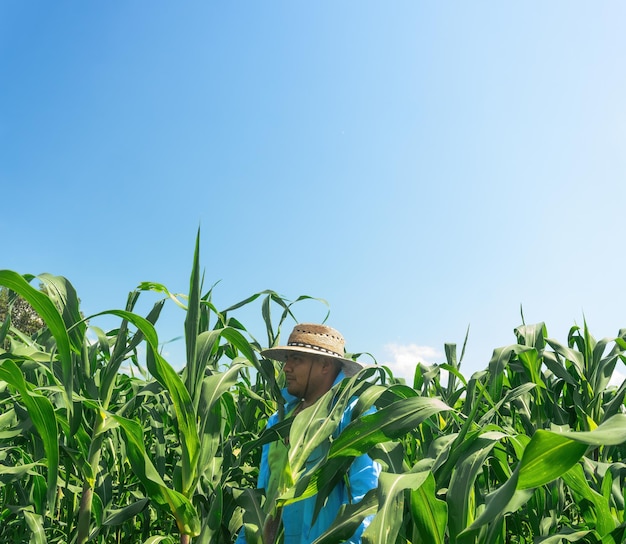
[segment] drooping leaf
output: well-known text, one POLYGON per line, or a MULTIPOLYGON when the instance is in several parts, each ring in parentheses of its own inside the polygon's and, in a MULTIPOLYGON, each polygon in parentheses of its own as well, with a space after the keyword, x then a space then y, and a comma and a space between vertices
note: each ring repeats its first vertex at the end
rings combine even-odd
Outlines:
POLYGON ((6 359, 0 363, 0 379, 5 381, 17 389, 32 421, 38 433, 42 440, 47 460, 47 481, 48 485, 47 500, 49 512, 53 512, 57 489, 57 482, 59 470, 59 442, 57 421, 54 408, 48 398, 34 390, 33 386, 25 380, 18 366, 11 359, 6 359))
MULTIPOLYGON (((72 344, 64 321, 59 311, 47 295, 31 286, 24 277, 11 270, 0 270, 0 284, 10 289, 26 300, 41 317, 55 339, 58 356, 61 362, 67 409, 70 413, 72 409, 71 401, 72 395, 73 374, 72 344)), ((73 347, 78 350, 78 345, 73 347)))
POLYGON ((350 424, 333 443, 330 450, 329 457, 344 456, 357 456, 367 452, 376 444, 397 438, 420 425, 423 421, 434 414, 452 409, 441 401, 435 398, 414 397, 396 402, 372 414, 366 415, 350 424))
POLYGON ((567 472, 584 454, 589 446, 616 445, 626 441, 626 414, 617 414, 592 431, 559 433, 550 431, 538 430, 533 436, 526 448, 520 464, 518 488, 522 489, 536 487, 552 480, 567 472))
POLYGON ((580 459, 587 449, 586 445, 568 438, 565 433, 561 434, 542 430, 538 430, 534 435, 526 448, 520 464, 519 474, 518 489, 534 488, 549 482, 565 473, 580 459))

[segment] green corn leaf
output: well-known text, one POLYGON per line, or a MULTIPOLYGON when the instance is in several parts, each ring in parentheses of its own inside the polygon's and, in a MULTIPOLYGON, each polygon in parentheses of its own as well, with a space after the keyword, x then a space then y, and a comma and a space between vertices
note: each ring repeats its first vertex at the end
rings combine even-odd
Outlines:
POLYGON ((172 537, 168 536, 152 536, 145 540, 143 544, 157 544, 162 543, 171 544, 175 544, 175 540, 172 537))
POLYGON ((446 468, 452 446, 456 441, 458 437, 458 433, 451 433, 437 438, 428 445, 428 456, 433 459, 432 466, 433 473, 442 467, 446 468))
POLYGON ((380 507, 372 522, 363 533, 363 544, 373 544, 395 542, 398 533, 403 521, 403 510, 404 496, 403 491, 407 489, 416 490, 424 483, 430 473, 428 472, 396 474, 381 472, 379 479, 378 495, 380 507))
POLYGON ((561 360, 554 353, 547 351, 543 351, 543 362, 549 371, 569 385, 573 387, 578 387, 578 382, 568 371, 561 360))
POLYGON ((256 366, 258 366, 258 360, 255 352, 251 345, 241 332, 231 327, 227 327, 221 330, 221 333, 223 337, 240 351, 242 355, 256 366))
MULTIPOLYGON (((129 339, 127 337, 128 321, 123 320, 118 330, 114 347, 107 364, 102 373, 102 378, 100 390, 100 397, 103 408, 108 409, 114 385, 119 374, 120 367, 126 359, 127 355, 139 345, 144 339, 141 329, 129 339)), ((152 324, 156 323, 163 307, 164 301, 162 300, 154 304, 152 309, 146 317, 147 321, 152 324)), ((109 341, 106 336, 98 335, 100 344, 105 352, 109 352, 109 341)), ((134 293, 131 293, 126 310, 130 312, 134 304, 134 293)))
POLYGON ((72 409, 71 399, 72 395, 73 373, 73 364, 70 338, 64 320, 55 305, 47 295, 32 287, 24 277, 11 270, 0 270, 0 284, 12 290, 28 302, 44 321, 55 339, 58 355, 61 362, 67 409, 70 413, 72 409))
POLYGON ((399 400, 420 396, 417 390, 403 384, 393 384, 387 387, 381 386, 374 386, 372 388, 375 392, 377 387, 382 389, 379 394, 380 398, 379 404, 377 404, 378 408, 380 409, 399 400))
POLYGON ((518 357, 529 376, 530 382, 545 389, 545 385, 542 379, 541 374, 542 359, 535 348, 525 350, 518 352, 518 357))
POLYGON ((200 531, 200 521, 197 513, 191 502, 182 494, 167 487, 149 458, 145 450, 145 443, 142 429, 140 423, 112 414, 111 416, 118 422, 123 431, 126 438, 125 444, 129 460, 137 477, 141 480, 150 498, 162 506, 168 505, 171 512, 174 516, 181 533, 197 537, 200 531))
POLYGON ((514 329, 514 332, 518 339, 518 343, 522 345, 541 350, 545 347, 545 339, 547 335, 547 330, 544 322, 530 325, 523 325, 514 329))
POLYGON ((265 444, 278 440, 287 438, 293 421, 293 417, 290 417, 270 427, 266 427, 261 433, 257 439, 243 444, 241 452, 241 457, 246 458, 251 451, 264 445, 265 444))
POLYGON ((518 489, 534 488, 549 482, 559 477, 570 469, 584 454, 587 449, 586 445, 568 438, 568 435, 541 430, 537 430, 526 448, 520 464, 518 489))
POLYGON ((217 351, 218 343, 221 336, 221 329, 216 329, 218 330, 205 331, 199 334, 196 341, 196 356, 197 366, 202 367, 202 372, 200 372, 198 377, 201 382, 204 376, 204 372, 207 366, 214 367, 214 361, 212 364, 212 359, 214 358, 217 351))
POLYGON ((595 528, 598 533, 602 536, 607 535, 616 528, 616 523, 611 513, 609 501, 602 495, 591 488, 582 468, 581 464, 577 464, 562 476, 564 482, 578 497, 586 500, 587 502, 581 505, 581 508, 589 507, 585 505, 593 505, 593 514, 597 521, 595 528))
POLYGON ((211 504, 207 517, 206 515, 205 524, 209 530, 206 536, 219 534, 220 528, 223 521, 223 515, 224 501, 222 488, 217 487, 214 492, 213 496, 211 499, 211 504))
POLYGON ((244 525, 241 529, 245 532, 247 544, 263 544, 261 533, 265 523, 266 517, 262 507, 262 502, 264 498, 262 491, 255 489, 245 489, 241 490, 234 490, 233 495, 237 504, 243 508, 243 515, 244 525))
POLYGON ((376 445, 370 450, 369 454, 372 459, 380 463, 384 471, 394 473, 401 473, 406 471, 407 467, 404 461, 405 457, 405 452, 401 443, 391 441, 385 442, 376 445))
POLYGON ((455 535, 459 533, 472 523, 474 513, 471 507, 474 485, 477 475, 481 472, 487 458, 494 447, 502 438, 507 436, 503 433, 486 433, 482 435, 478 435, 473 438, 462 456, 456 464, 451 478, 447 498, 449 517, 450 534, 455 535))
POLYGON ((357 503, 342 505, 333 523, 328 530, 315 540, 312 544, 334 544, 347 541, 355 532, 366 517, 375 514, 378 504, 377 489, 372 489, 366 493, 362 500, 357 503))
POLYGON ((326 441, 337 428, 346 407, 352 396, 352 388, 348 387, 331 389, 314 404, 300 412, 293 420, 289 436, 290 447, 289 454, 289 464, 294 477, 299 474, 313 450, 326 441))
POLYGON ((50 510, 48 506, 48 492, 49 492, 46 478, 44 478, 40 473, 34 473, 32 476, 32 484, 30 490, 30 500, 35 512, 42 515, 46 514, 46 509, 50 510))
POLYGON ((493 379, 490 385, 490 394, 492 398, 500 398, 500 392, 502 385, 501 380, 504 375, 504 370, 508 365, 513 355, 522 350, 529 349, 526 347, 515 344, 510 346, 496 348, 493 352, 492 356, 488 364, 488 370, 493 379))
POLYGON ((551 346, 555 353, 572 362, 576 368, 579 376, 585 376, 584 354, 580 352, 563 345, 560 343, 552 339, 546 339, 546 342, 551 346))
POLYGON ((146 319, 131 312, 119 310, 110 310, 96 314, 92 317, 103 315, 116 315, 130 322, 142 332, 148 344, 147 361, 149 370, 164 388, 169 392, 176 414, 180 438, 183 450, 182 466, 183 478, 181 492, 188 497, 195 485, 197 464, 200 452, 200 441, 196 424, 195 412, 190 395, 179 375, 163 357, 158 353, 158 337, 153 325, 146 319))
POLYGON ((556 433, 551 431, 538 430, 533 436, 525 450, 520 464, 518 488, 522 489, 540 486, 560 476, 569 470, 585 453, 588 446, 617 445, 626 441, 626 414, 618 414, 609 419, 593 431, 581 432, 556 433))
POLYGON ((256 293, 235 304, 230 306, 223 311, 223 314, 226 314, 235 310, 243 307, 256 300, 264 294, 276 294, 272 291, 261 291, 263 292, 256 293))
POLYGON ((331 491, 343 478, 346 474, 354 458, 342 457, 338 457, 321 462, 303 475, 297 482, 278 498, 277 503, 281 506, 289 505, 300 500, 306 499, 318 494, 314 511, 313 520, 314 521, 331 491))
POLYGON ((411 514, 423 542, 427 542, 433 544, 444 544, 447 524, 448 520, 448 507, 445 501, 436 497, 436 483, 433 474, 429 472, 427 478, 421 486, 411 492, 411 514))
POLYGON ((42 440, 47 459, 47 481, 48 485, 47 500, 49 512, 53 511, 56 497, 59 468, 59 447, 57 422, 53 406, 47 398, 33 390, 33 386, 25 380, 18 366, 12 360, 6 359, 0 365, 0 378, 13 386, 19 393, 33 423, 42 440))
POLYGON ((498 401, 494 407, 485 412, 478 423, 478 425, 481 429, 491 422, 496 414, 500 411, 502 407, 510 403, 517 398, 522 397, 529 392, 537 387, 536 383, 529 383, 527 382, 511 390, 508 390, 502 398, 498 401))
POLYGON ((130 504, 123 508, 110 511, 109 515, 103 521, 103 525, 108 526, 118 526, 133 518, 143 511, 148 505, 150 499, 144 498, 130 504))
POLYGON ((9 466, 0 463, 0 481, 5 485, 13 481, 18 480, 29 474, 33 474, 38 466, 39 467, 45 466, 44 464, 37 462, 31 463, 9 466))
POLYGON ((626 539, 626 524, 622 523, 621 525, 614 530, 608 535, 605 535, 602 540, 602 544, 623 544, 626 539))
POLYGON ((184 295, 171 293, 168 288, 164 285, 159 283, 153 282, 141 282, 137 288, 138 290, 145 291, 150 291, 164 294, 181 309, 186 310, 187 306, 178 299, 184 295))
POLYGON ((34 513, 29 509, 23 509, 22 512, 27 525, 31 532, 29 544, 47 544, 47 540, 44 529, 43 516, 34 513))
POLYGON ((239 363, 233 363, 226 371, 208 376, 204 378, 202 386, 202 401, 200 405, 201 409, 199 413, 203 413, 211 409, 223 394, 236 384, 237 378, 239 373, 246 365, 239 363))
MULTIPOLYGON (((576 531, 569 529, 565 529, 556 534, 541 538, 541 537, 533 541, 537 544, 562 544, 565 542, 591 542, 585 538, 595 533, 592 531, 588 530, 576 531)), ((597 537, 590 541, 593 542, 598 542, 597 537)))
POLYGON ((606 421, 613 416, 621 412, 622 407, 626 393, 626 380, 624 380, 605 406, 604 409, 604 418, 606 421))
POLYGON ((60 310, 69 338, 71 346, 74 352, 81 353, 83 346, 85 334, 87 326, 80 312, 78 296, 72 284, 64 277, 45 273, 38 276, 37 277, 45 284, 47 295, 56 305, 60 310))
POLYGON ((22 276, 15 272, 10 270, 0 270, 0 284, 10 289, 26 300, 31 305, 44 321, 56 340, 59 356, 64 365, 71 365, 71 353, 69 337, 63 320, 57 309, 49 297, 40 291, 32 287, 22 276))
POLYGON ((203 418, 201 434, 201 447, 197 467, 197 473, 199 478, 208 478, 210 482, 217 476, 212 469, 223 439, 222 432, 222 419, 221 406, 219 403, 214 405, 211 409, 203 413, 203 418))
POLYGON ((186 382, 186 388, 192 400, 193 406, 197 408, 200 392, 199 390, 204 372, 204 368, 200 363, 197 356, 197 346, 201 316, 200 304, 201 292, 201 277, 199 261, 200 229, 199 228, 196 237, 192 269, 190 280, 189 297, 185 323, 186 367, 185 366, 186 382))
POLYGON ((196 417, 191 398, 183 382, 173 368, 152 348, 147 354, 148 367, 152 373, 160 376, 160 382, 170 394, 176 415, 176 419, 183 453, 181 461, 182 467, 182 485, 181 492, 188 498, 196 484, 197 466, 200 455, 200 440, 196 423, 196 417))
POLYGON ((398 438, 418 426, 426 419, 434 414, 452 409, 441 401, 435 398, 414 397, 398 401, 372 414, 364 416, 350 424, 333 443, 330 450, 329 457, 344 456, 351 456, 355 457, 367 452, 376 444, 398 438))
POLYGON ((619 359, 618 354, 619 352, 612 354, 604 358, 601 356, 605 348, 609 344, 609 339, 603 339, 595 346, 593 359, 594 361, 590 380, 593 385, 594 393, 599 394, 605 390, 613 374, 616 364, 619 359))
POLYGON ((570 438, 579 442, 592 446, 604 446, 619 445, 626 442, 626 414, 617 414, 606 420, 594 430, 585 432, 570 432, 565 434, 570 438))
POLYGON ((9 330, 10 324, 10 313, 7 314, 6 318, 0 327, 0 346, 4 345, 9 330))
POLYGON ((508 480, 493 492, 487 496, 484 509, 471 525, 462 531, 458 536, 461 537, 475 531, 485 524, 497 521, 507 514, 516 511, 528 501, 533 494, 533 489, 521 490, 517 489, 518 479, 519 474, 517 468, 508 480))
POLYGON ((201 401, 198 412, 200 416, 199 431, 202 446, 198 458, 198 477, 200 477, 210 465, 213 457, 217 452, 223 439, 222 432, 222 417, 220 399, 236 382, 239 371, 245 366, 239 363, 233 363, 225 372, 206 377, 203 381, 201 401))

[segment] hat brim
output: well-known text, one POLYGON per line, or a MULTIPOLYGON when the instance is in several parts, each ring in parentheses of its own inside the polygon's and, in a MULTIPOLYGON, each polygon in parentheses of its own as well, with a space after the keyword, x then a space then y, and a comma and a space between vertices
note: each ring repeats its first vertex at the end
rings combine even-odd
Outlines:
POLYGON ((261 351, 261 355, 267 358, 274 360, 279 361, 284 363, 289 355, 295 353, 303 353, 315 355, 335 360, 341 363, 344 374, 349 377, 354 375, 364 368, 362 364, 356 361, 326 353, 310 348, 298 346, 291 346, 287 347, 281 347, 271 348, 261 351))

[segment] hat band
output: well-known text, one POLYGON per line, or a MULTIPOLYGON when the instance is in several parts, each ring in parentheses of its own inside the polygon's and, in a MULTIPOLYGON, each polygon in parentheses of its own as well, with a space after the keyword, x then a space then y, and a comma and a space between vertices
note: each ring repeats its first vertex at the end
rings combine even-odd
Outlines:
POLYGON ((340 358, 344 358, 338 353, 333 351, 319 346, 298 342, 288 342, 288 346, 292 346, 303 347, 330 354, 340 358))

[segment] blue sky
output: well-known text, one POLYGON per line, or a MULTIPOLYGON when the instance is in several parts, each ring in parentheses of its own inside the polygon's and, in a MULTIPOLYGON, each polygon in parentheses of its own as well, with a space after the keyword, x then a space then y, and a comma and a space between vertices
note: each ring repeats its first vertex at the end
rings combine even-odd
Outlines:
MULTIPOLYGON (((66 276, 75 286, 86 314, 124 306, 127 294, 143 281, 163 282, 173 292, 187 292, 196 233, 201 228, 201 260, 207 287, 216 282, 214 301, 221 309, 267 288, 292 300, 303 294, 326 299, 330 305, 329 323, 344 333, 349 351, 366 351, 405 374, 414 361, 443 362, 444 342, 461 343, 470 327, 463 374, 485 369, 494 348, 514 342, 522 306, 526 323, 545 322, 550 336, 564 342, 569 328, 586 320, 594 337, 611 337, 626 326, 624 278, 626 92, 624 2, 478 2, 91 2, 6 0, 0 4, 0 178, 4 208, 0 223, 4 237, 0 267, 31 274, 46 272, 66 276)), ((157 328, 163 342, 182 334, 184 313, 172 305, 157 328)), ((323 304, 307 302, 295 307, 299 321, 318 321, 326 315, 323 304)), ((167 344, 172 365, 182 364, 182 342, 167 344)), ((241 317, 256 334, 257 305, 241 317)))

